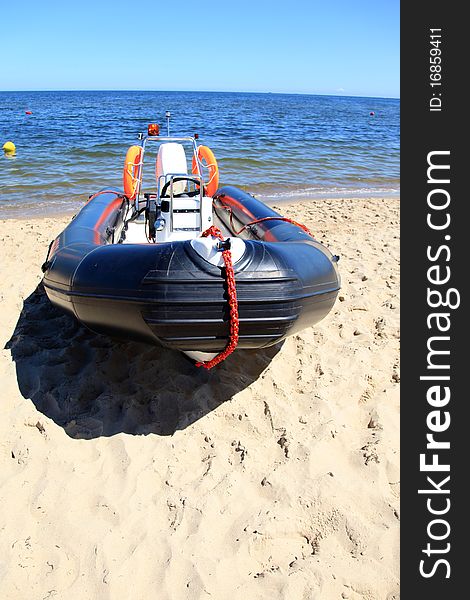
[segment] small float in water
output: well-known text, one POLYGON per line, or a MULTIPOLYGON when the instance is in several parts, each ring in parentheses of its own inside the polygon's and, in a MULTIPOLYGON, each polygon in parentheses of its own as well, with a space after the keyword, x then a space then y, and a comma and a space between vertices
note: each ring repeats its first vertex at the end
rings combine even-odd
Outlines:
POLYGON ((97 333, 155 344, 182 351, 206 368, 215 366, 235 350, 264 348, 278 343, 287 337, 315 324, 327 315, 333 306, 340 287, 337 259, 305 227, 281 215, 253 196, 233 186, 218 187, 219 174, 217 162, 210 148, 198 144, 198 137, 171 137, 169 133, 161 137, 158 125, 149 125, 147 135, 139 134, 140 144, 131 146, 126 155, 123 176, 123 189, 105 189, 94 194, 66 228, 51 244, 43 267, 45 291, 51 302, 97 333), (150 189, 143 188, 143 175, 151 145, 157 145, 154 176, 150 176, 150 189), (186 148, 191 156, 189 171, 186 148))
POLYGON ((15 144, 11 141, 8 141, 3 144, 2 149, 6 157, 9 158, 16 156, 16 148, 15 144))

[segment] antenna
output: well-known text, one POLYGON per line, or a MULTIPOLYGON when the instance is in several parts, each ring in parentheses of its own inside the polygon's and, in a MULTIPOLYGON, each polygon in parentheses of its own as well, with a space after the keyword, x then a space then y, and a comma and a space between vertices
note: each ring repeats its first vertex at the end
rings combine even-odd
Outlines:
POLYGON ((170 137, 170 119, 171 115, 170 111, 166 111, 166 115, 165 116, 167 120, 167 136, 170 137))

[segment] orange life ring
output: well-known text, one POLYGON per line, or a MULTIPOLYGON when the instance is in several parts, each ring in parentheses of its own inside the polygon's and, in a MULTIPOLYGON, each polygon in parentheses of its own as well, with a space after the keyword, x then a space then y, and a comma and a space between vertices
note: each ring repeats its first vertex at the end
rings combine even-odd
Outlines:
POLYGON ((123 183, 125 195, 131 200, 135 199, 141 182, 140 177, 141 168, 142 150, 142 146, 133 145, 127 150, 123 173, 123 183))
MULTIPOLYGON (((213 152, 209 147, 202 145, 198 147, 197 160, 201 166, 207 168, 209 171, 209 179, 205 185, 207 195, 213 197, 217 190, 219 183, 219 172, 217 162, 213 152), (206 164, 202 163, 204 159, 206 164)), ((198 174, 198 168, 195 155, 193 156, 192 163, 192 174, 198 174)))

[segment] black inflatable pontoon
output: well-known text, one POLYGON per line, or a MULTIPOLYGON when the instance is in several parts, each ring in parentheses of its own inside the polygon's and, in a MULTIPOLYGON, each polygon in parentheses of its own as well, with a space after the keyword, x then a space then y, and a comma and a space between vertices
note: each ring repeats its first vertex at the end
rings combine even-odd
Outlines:
MULTIPOLYGON (((100 192, 87 203, 52 244, 43 267, 45 290, 51 302, 74 316, 93 331, 123 338, 153 343, 188 352, 218 353, 226 346, 230 324, 223 264, 220 258, 221 243, 216 239, 199 237, 207 225, 217 225, 232 242, 239 317, 239 333, 238 348, 264 348, 316 323, 328 314, 335 301, 340 285, 335 256, 296 224, 284 221, 280 215, 252 196, 234 187, 228 186, 218 189, 209 200, 200 171, 188 176, 177 164, 170 173, 164 164, 168 148, 159 153, 160 172, 157 165, 157 192, 140 195, 140 189, 134 194, 111 190, 100 192)), ((156 138, 170 146, 179 146, 167 138, 156 138)), ((139 158, 138 180, 140 185, 143 160, 139 158)))

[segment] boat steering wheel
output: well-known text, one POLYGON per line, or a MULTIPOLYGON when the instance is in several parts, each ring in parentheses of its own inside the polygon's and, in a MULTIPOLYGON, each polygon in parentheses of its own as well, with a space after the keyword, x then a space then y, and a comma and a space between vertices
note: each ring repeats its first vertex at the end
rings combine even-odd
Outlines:
MULTIPOLYGON (((160 194, 160 198, 168 197, 166 194, 170 185, 177 182, 182 181, 186 181, 193 182, 196 186, 200 185, 200 180, 190 177, 175 177, 164 185, 160 194)), ((181 197, 186 194, 189 197, 199 195, 199 190, 196 190, 192 192, 185 192, 178 194, 174 194, 173 197, 181 197)))

